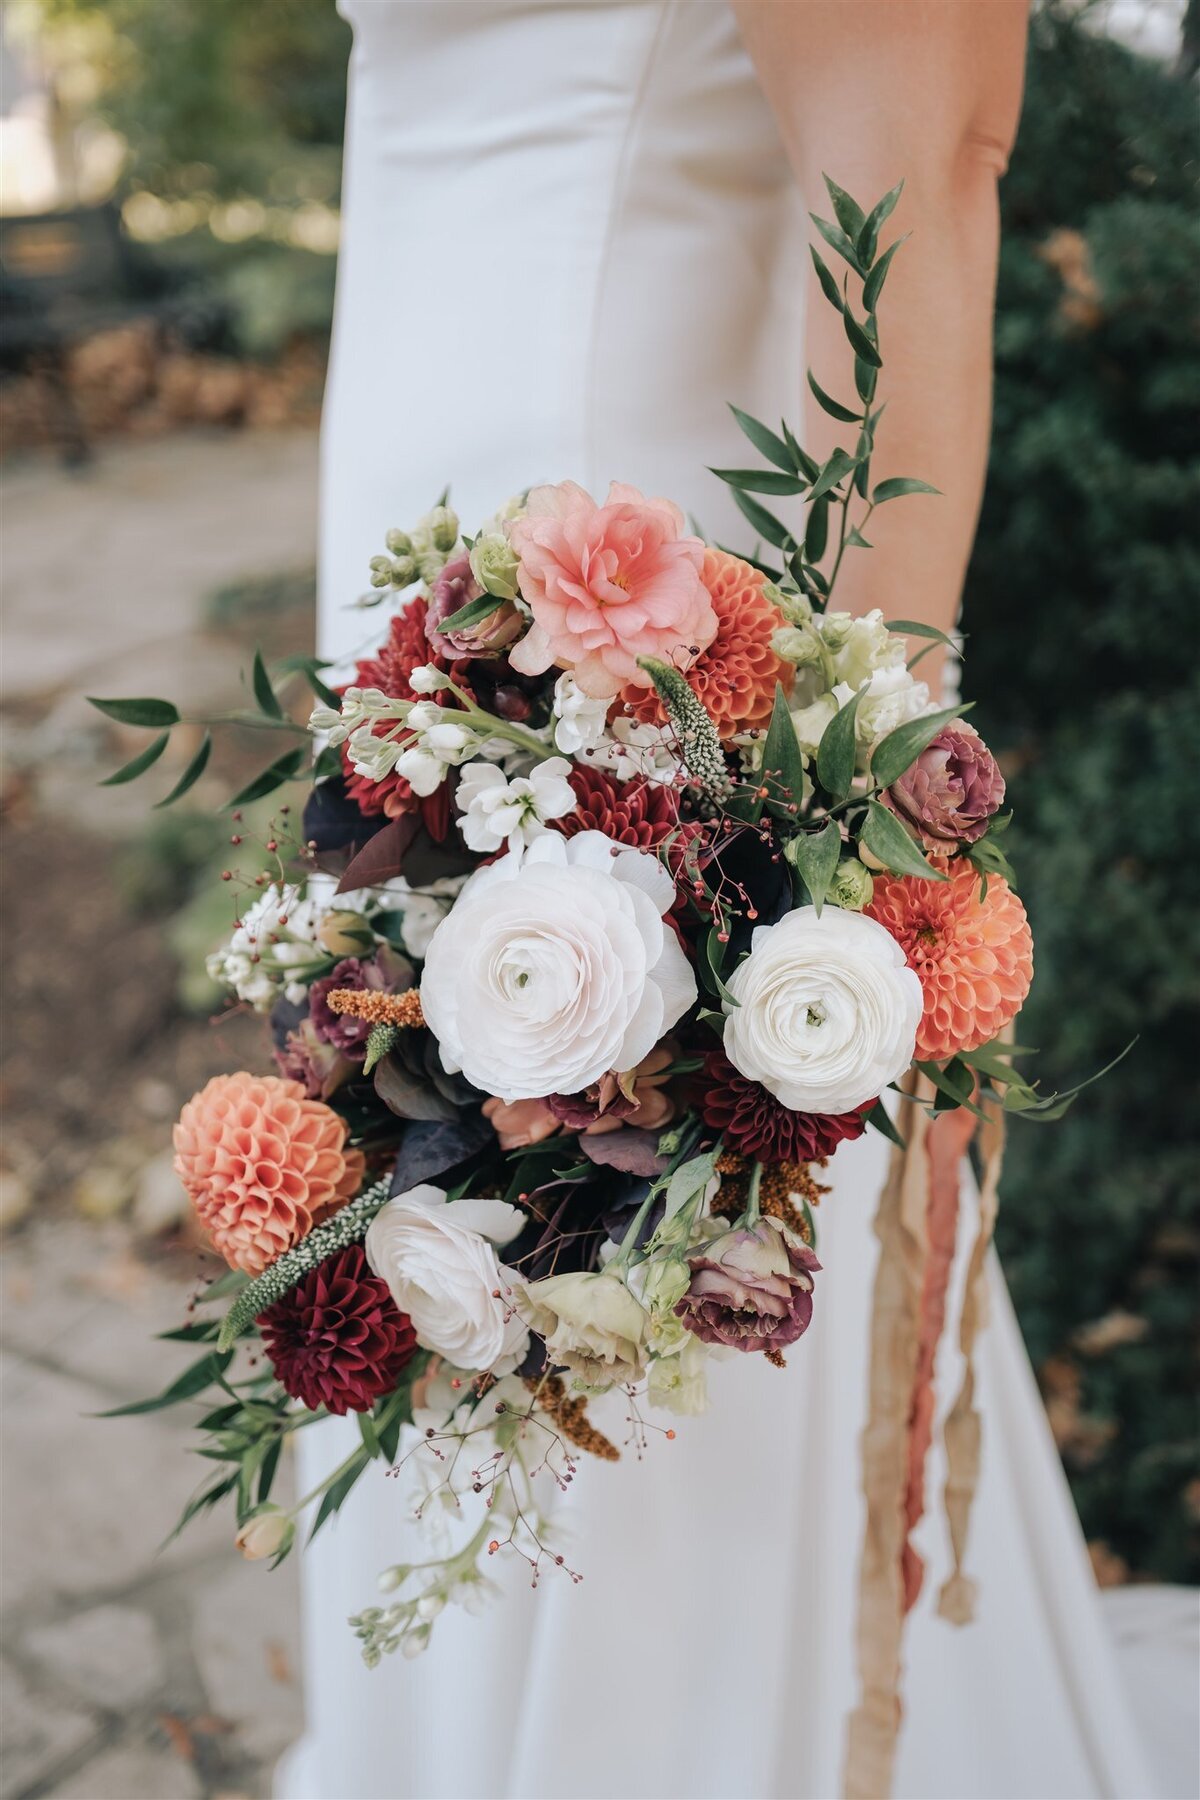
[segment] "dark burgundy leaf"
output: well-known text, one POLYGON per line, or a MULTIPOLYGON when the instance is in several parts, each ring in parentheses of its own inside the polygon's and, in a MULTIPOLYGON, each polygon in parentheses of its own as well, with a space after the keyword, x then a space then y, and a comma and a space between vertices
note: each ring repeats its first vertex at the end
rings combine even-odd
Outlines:
POLYGON ((492 1127, 479 1111, 458 1112, 448 1121, 419 1120, 409 1124, 401 1141, 390 1189, 392 1196, 405 1192, 419 1184, 442 1176, 493 1141, 492 1127))
POLYGON ((389 1053, 376 1064, 373 1077, 376 1094, 391 1111, 402 1119, 451 1122, 458 1117, 458 1108, 427 1081, 415 1077, 394 1054, 389 1053))
POLYGON ((348 794, 344 778, 340 775, 318 783, 312 790, 304 807, 303 826, 305 841, 314 843, 318 855, 361 846, 389 822, 382 816, 369 818, 363 814, 348 794))
POLYGON ((405 872, 407 852, 420 829, 420 822, 415 815, 407 815, 388 823, 355 855, 338 882, 337 893, 347 893, 366 887, 378 886, 405 872))
POLYGON ((662 1173, 668 1166, 670 1160, 657 1154, 658 1134, 630 1127, 625 1127, 613 1132, 579 1137, 579 1148, 593 1163, 643 1177, 651 1177, 662 1173))

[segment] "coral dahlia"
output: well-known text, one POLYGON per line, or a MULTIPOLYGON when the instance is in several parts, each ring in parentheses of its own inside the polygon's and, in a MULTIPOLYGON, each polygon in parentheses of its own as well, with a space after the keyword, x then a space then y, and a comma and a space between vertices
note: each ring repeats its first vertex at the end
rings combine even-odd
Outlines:
POLYGON ((823 1160, 832 1154, 840 1143, 862 1136, 870 1105, 845 1114, 816 1114, 790 1111, 758 1082, 742 1075, 720 1050, 705 1053, 702 1081, 697 1084, 696 1100, 706 1124, 721 1131, 728 1148, 767 1163, 790 1162, 805 1163, 823 1160))
POLYGON ((312 1411, 324 1406, 330 1413, 363 1412, 395 1387, 398 1376, 417 1350, 416 1335, 410 1319, 397 1308, 385 1283, 372 1273, 360 1244, 351 1245, 321 1264, 260 1317, 259 1324, 267 1354, 285 1391, 312 1411))
MULTIPOLYGON (((711 716, 723 741, 740 732, 765 727, 770 719, 777 682, 789 689, 795 670, 776 655, 771 646, 771 635, 785 623, 782 614, 762 592, 765 577, 750 565, 725 551, 707 548, 701 573, 717 619, 717 634, 686 673, 686 679, 711 716)), ((656 694, 628 685, 620 693, 625 710, 644 722, 663 723, 664 714, 656 694)))
POLYGON ((257 1077, 241 1072, 215 1077, 186 1104, 174 1131, 175 1168, 217 1250, 231 1266, 255 1276, 357 1192, 364 1174, 361 1153, 346 1148, 347 1125, 329 1106, 309 1098, 299 1082, 272 1076, 257 1077))
POLYGON ((985 898, 979 874, 967 861, 958 861, 945 865, 949 878, 946 882, 877 874, 872 899, 866 911, 896 938, 923 986, 924 1010, 917 1034, 916 1057, 937 1062, 992 1041, 1016 1015, 1028 994, 1033 972, 1032 937, 1022 902, 1001 877, 988 876, 985 898))

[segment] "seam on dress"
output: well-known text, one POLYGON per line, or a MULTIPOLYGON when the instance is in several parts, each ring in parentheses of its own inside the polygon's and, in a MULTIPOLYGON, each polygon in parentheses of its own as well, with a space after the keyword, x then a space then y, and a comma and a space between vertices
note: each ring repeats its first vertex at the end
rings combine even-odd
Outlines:
POLYGON ((599 374, 599 338, 612 252, 628 196, 634 145, 646 97, 678 0, 660 0, 659 15, 644 55, 615 159, 607 219, 601 236, 584 365, 584 391, 582 444, 584 480, 589 491, 595 492, 598 478, 596 405, 599 374))

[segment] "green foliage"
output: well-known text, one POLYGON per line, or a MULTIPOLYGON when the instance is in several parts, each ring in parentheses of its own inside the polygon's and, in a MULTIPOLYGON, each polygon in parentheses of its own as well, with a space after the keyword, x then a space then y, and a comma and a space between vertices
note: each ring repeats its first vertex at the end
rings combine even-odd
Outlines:
POLYGON ((1200 1240, 1200 1170, 1190 1138, 1196 1114, 1195 1045, 1200 1039, 1200 921, 1193 873, 1200 864, 1200 820, 1190 762, 1200 735, 1200 693, 1194 650, 1200 606, 1200 453, 1195 424, 1200 393, 1200 337, 1195 278, 1200 250, 1194 93, 1179 76, 1083 29, 1067 11, 1051 5, 1033 21, 1024 124, 1002 196, 1005 224, 998 300, 996 409, 991 474, 964 608, 979 728, 1005 759, 1016 822, 1003 843, 1020 867, 1037 946, 1037 978, 1020 1030, 1048 1047, 1046 1078, 1089 1070, 1138 1036, 1135 1050, 1048 1133, 1013 1124, 998 1235, 1031 1354, 1079 1382, 1078 1417, 1063 1450, 1088 1537, 1105 1541, 1139 1573, 1194 1582, 1200 1574, 1195 1498, 1200 1452, 1194 1405, 1195 1279, 1200 1240), (1084 1329, 1125 1313, 1136 1320, 1132 1333, 1084 1329))

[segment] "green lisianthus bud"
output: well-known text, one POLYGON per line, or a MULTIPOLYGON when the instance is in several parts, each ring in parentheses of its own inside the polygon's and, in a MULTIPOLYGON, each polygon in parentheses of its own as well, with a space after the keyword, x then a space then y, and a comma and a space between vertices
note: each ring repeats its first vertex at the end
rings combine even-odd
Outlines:
POLYGON ((448 506, 437 506, 429 514, 425 522, 429 535, 430 541, 435 549, 446 555, 453 550, 459 535, 459 516, 448 506))
POLYGON ((370 583, 372 587, 381 588, 391 585, 392 579, 392 559, 384 555, 378 555, 371 558, 369 565, 370 577, 370 583))
POLYGON ((782 588, 777 583, 767 582, 763 584, 762 593, 780 611, 791 625, 802 626, 809 624, 813 617, 813 609, 807 597, 800 592, 782 588))
POLYGON ((410 586, 418 577, 418 562, 412 554, 403 554, 395 558, 391 563, 390 581, 393 586, 400 588, 410 586))
POLYGON ((407 532, 394 528, 387 532, 385 541, 387 550, 394 556, 412 556, 414 549, 413 540, 407 532))
POLYGON ((871 872, 855 856, 840 861, 830 886, 827 897, 830 902, 846 910, 861 911, 868 905, 872 897, 874 884, 871 872))
POLYGON ((514 602, 518 596, 517 572, 520 562, 503 534, 496 533, 477 538, 469 556, 471 570, 476 580, 488 594, 514 602))
POLYGON ((806 626, 785 626, 772 633, 771 646, 776 655, 798 667, 821 667, 825 661, 825 652, 822 644, 816 633, 806 626))
POLYGON ((327 913, 321 922, 317 934, 321 946, 332 956, 343 958, 357 955, 373 946, 374 935, 369 925, 361 914, 347 910, 337 910, 327 913))

